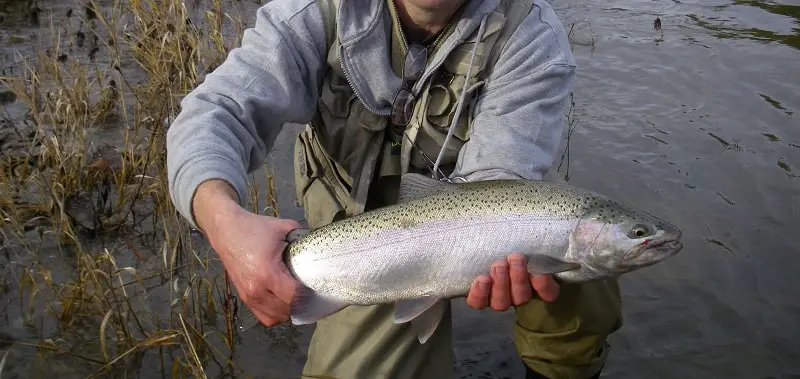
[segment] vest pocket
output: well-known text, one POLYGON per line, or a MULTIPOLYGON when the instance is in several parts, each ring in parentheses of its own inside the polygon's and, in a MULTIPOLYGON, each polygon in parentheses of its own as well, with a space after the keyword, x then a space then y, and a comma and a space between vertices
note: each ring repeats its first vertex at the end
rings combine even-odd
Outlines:
MULTIPOLYGON (((454 118, 462 91, 467 85, 467 91, 459 118, 455 124, 452 136, 446 148, 441 164, 446 174, 455 166, 462 147, 469 140, 472 126, 472 115, 474 103, 484 82, 483 72, 487 59, 505 24, 505 15, 495 12, 488 16, 486 28, 479 42, 474 41, 474 34, 466 39, 464 43, 454 49, 445 60, 437 75, 423 92, 415 110, 413 123, 418 127, 415 144, 431 159, 436 160, 454 118), (473 51, 475 52, 475 59, 471 62, 473 51)), ((410 165, 421 168, 431 165, 420 154, 411 153, 410 165)))
MULTIPOLYGON (((419 101, 412 121, 418 128, 415 145, 431 159, 435 161, 443 145, 451 123, 454 117, 459 98, 464 85, 465 76, 460 76, 444 71, 440 76, 437 81, 430 85, 419 101)), ((445 151, 441 164, 443 170, 447 175, 457 161, 460 150, 469 139, 472 119, 471 114, 472 110, 471 103, 476 95, 479 86, 474 86, 465 96, 465 103, 450 140, 445 151)), ((418 168, 429 168, 430 164, 421 154, 412 153, 410 164, 418 168)))
POLYGON ((310 229, 316 229, 346 216, 347 212, 347 200, 349 196, 346 189, 350 186, 336 174, 340 172, 334 168, 335 163, 330 160, 317 141, 312 128, 308 125, 305 130, 299 134, 295 142, 294 151, 294 165, 296 197, 299 205, 304 208, 305 217, 310 229))

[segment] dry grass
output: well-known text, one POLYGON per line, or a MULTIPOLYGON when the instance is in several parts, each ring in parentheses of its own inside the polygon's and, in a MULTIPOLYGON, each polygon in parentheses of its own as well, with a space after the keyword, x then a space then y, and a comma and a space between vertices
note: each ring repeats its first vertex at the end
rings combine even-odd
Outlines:
POLYGON ((562 167, 564 168, 563 181, 568 182, 570 178, 570 149, 572 140, 572 136, 578 126, 579 120, 579 116, 577 115, 576 104, 574 97, 574 93, 570 91, 570 100, 568 108, 565 115, 565 121, 567 129, 565 139, 565 147, 560 159, 556 172, 561 172, 562 167))
MULTIPOLYGON (((90 368, 89 376, 119 376, 122 371, 134 371, 145 355, 155 355, 162 375, 204 377, 211 366, 218 373, 236 374, 234 332, 234 295, 211 251, 200 252, 193 244, 197 239, 170 203, 166 178, 165 122, 179 112, 179 98, 196 86, 205 74, 221 63, 228 51, 240 41, 243 23, 225 12, 220 1, 215 0, 202 21, 191 23, 184 4, 176 0, 116 0, 111 8, 101 8, 91 0, 69 15, 82 18, 78 30, 51 22, 48 47, 25 60, 20 75, 0 78, 29 110, 24 120, 14 120, 6 111, 0 123, 15 143, 0 153, 0 243, 9 263, 0 281, 15 290, 12 301, 22 309, 26 324, 42 328, 41 339, 0 342, 0 347, 9 346, 0 363, 0 374, 11 349, 36 349, 42 362, 53 356, 63 360, 75 360, 90 368), (46 249, 54 250, 70 269, 55 270, 43 256, 46 249), (224 38, 223 26, 235 31, 224 38)), ((250 200, 254 211, 278 213, 274 198, 259 199, 254 189, 250 200)))

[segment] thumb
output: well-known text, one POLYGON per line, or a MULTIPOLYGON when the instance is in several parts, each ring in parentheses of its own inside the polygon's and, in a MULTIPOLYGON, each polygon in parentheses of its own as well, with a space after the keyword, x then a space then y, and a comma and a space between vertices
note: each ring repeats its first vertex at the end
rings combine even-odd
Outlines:
POLYGON ((297 229, 301 229, 304 227, 300 223, 295 220, 291 219, 276 219, 274 222, 274 231, 283 237, 282 240, 285 240, 286 235, 293 230, 297 229))
POLYGON ((293 230, 298 229, 303 227, 297 221, 290 219, 279 219, 275 224, 275 230, 280 239, 276 241, 275 248, 276 249, 271 267, 273 268, 272 275, 269 275, 270 281, 269 285, 272 292, 281 300, 288 304, 292 302, 297 289, 300 284, 296 279, 289 271, 283 259, 283 251, 288 244, 285 240, 287 234, 293 230))
POLYGON ((269 276, 271 277, 270 289, 279 299, 288 304, 290 304, 294 298, 297 288, 301 285, 289 271, 283 261, 275 262, 273 275, 269 276))

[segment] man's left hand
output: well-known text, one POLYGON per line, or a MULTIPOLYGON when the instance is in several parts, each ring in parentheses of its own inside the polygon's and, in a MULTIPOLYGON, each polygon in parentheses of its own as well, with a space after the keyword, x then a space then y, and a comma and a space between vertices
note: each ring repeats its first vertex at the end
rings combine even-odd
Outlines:
POLYGON ((492 264, 490 276, 483 275, 478 277, 473 283, 467 295, 467 303, 471 308, 482 309, 489 307, 497 311, 505 311, 513 305, 518 306, 526 303, 532 299, 534 290, 542 300, 549 302, 555 301, 559 293, 559 285, 551 275, 532 275, 527 272, 524 257, 518 253, 514 253, 505 260, 498 260, 492 264))

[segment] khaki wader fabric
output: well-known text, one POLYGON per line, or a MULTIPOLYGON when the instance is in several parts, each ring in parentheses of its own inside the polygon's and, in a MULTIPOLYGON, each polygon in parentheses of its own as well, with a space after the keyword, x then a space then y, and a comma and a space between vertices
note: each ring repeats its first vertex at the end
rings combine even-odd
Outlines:
MULTIPOLYGON (((394 202, 402 163, 397 154, 397 142, 356 103, 348 110, 338 105, 348 102, 347 84, 334 77, 329 79, 322 101, 326 113, 299 135, 295 145, 295 181, 298 201, 305 209, 307 223, 314 229, 336 220, 394 202), (352 189, 360 183, 365 183, 364 176, 370 176, 368 199, 353 201, 352 189), (373 141, 363 146, 341 147, 343 141, 373 141), (363 165, 363 172, 354 180, 352 169, 363 165), (339 134, 351 137, 338 141, 331 138, 339 134), (353 138, 354 126, 360 134, 353 138), (345 149, 364 149, 350 153, 345 149), (350 117, 342 121, 333 117, 350 117)), ((352 306, 318 321, 311 342, 302 378, 351 379, 454 379, 451 311, 449 307, 435 334, 424 344, 420 344, 408 324, 395 325, 392 321, 394 305, 352 306)), ((622 326, 619 284, 614 278, 581 284, 562 284, 559 298, 551 304, 535 299, 515 309, 514 341, 521 359, 535 371, 552 379, 586 379, 598 372, 608 356, 607 336, 622 326)), ((447 133, 436 129, 448 124, 454 106, 441 107, 443 94, 458 93, 463 86, 469 52, 474 45, 467 43, 455 51, 452 63, 443 67, 449 72, 458 74, 447 83, 431 86, 421 94, 418 109, 428 108, 428 115, 420 121, 416 110, 414 122, 421 132, 410 137, 420 145, 431 145, 431 150, 438 152, 436 133, 447 133)), ((337 0, 319 1, 328 28, 335 15, 337 0)), ((395 29, 392 46, 393 64, 397 73, 403 52, 397 39, 400 34, 395 29)), ((456 129, 455 139, 466 140, 470 121, 467 116, 456 129)), ((512 6, 506 17, 514 24, 527 14, 512 6)), ((414 161, 423 165, 418 154, 413 156, 409 171, 414 170, 414 161)), ((329 54, 328 59, 336 71, 336 54, 329 54)), ((516 6, 526 1, 506 0, 516 6)), ((496 58, 499 48, 487 53, 496 58)), ((499 32, 490 25, 486 31, 499 32)), ((392 15, 397 23, 395 11, 390 7, 392 15)), ((450 155, 454 160, 458 147, 450 155)))
MULTIPOLYGON (((393 305, 379 305, 375 306, 351 306, 318 322, 310 346, 302 378, 373 379, 454 379, 452 333, 452 315, 449 308, 432 338, 421 346, 408 324, 397 325, 392 322, 393 305)), ((535 371, 552 379, 586 379, 597 373, 607 359, 609 347, 605 342, 608 335, 621 327, 619 286, 616 280, 604 280, 578 284, 562 284, 560 296, 555 302, 549 303, 536 299, 516 308, 516 321, 514 327, 514 340, 518 352, 524 362, 535 371)))

